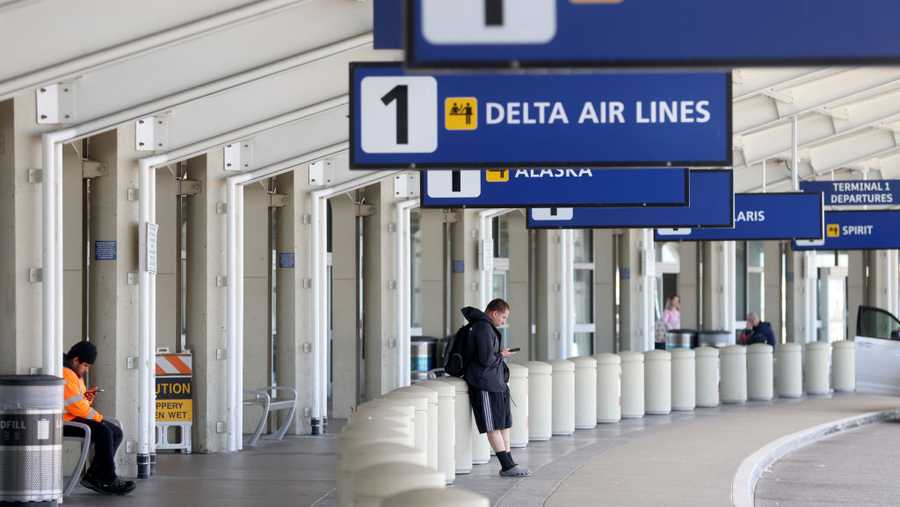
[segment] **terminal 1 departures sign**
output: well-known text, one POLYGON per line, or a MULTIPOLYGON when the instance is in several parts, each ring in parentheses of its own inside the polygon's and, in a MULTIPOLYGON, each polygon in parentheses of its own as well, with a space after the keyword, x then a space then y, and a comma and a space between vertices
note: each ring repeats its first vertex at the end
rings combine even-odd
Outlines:
POLYGON ((692 170, 690 176, 691 201, 689 206, 674 207, 616 208, 578 207, 557 207, 529 208, 527 219, 527 227, 531 229, 547 229, 634 228, 695 227, 732 227, 734 223, 734 208, 733 175, 732 170, 692 170))
POLYGON ((823 200, 821 193, 769 193, 765 194, 735 194, 735 221, 734 228, 697 228, 657 229, 655 235, 656 241, 735 241, 758 240, 811 239, 821 239, 824 233, 823 200))
POLYGON ((754 65, 900 63, 900 39, 895 35, 900 18, 896 0, 764 0, 744 1, 698 0, 407 0, 407 63, 412 67, 473 66, 556 67, 597 66, 749 66, 754 65))
POLYGON ((900 211, 894 210, 857 210, 852 211, 825 211, 825 238, 817 241, 807 241, 797 240, 793 242, 793 249, 799 251, 822 250, 857 250, 900 249, 900 211))
POLYGON ((842 181, 802 181, 799 188, 805 192, 820 192, 824 194, 825 206, 830 206, 893 205, 900 204, 900 180, 846 180, 842 181))
POLYGON ((732 109, 730 72, 664 73, 622 73, 561 72, 536 74, 459 72, 430 75, 410 73, 397 63, 351 63, 350 166, 356 169, 412 168, 569 167, 722 167, 732 165, 731 125, 732 109))
POLYGON ((689 171, 685 169, 612 169, 580 168, 508 169, 438 170, 422 171, 420 177, 421 207, 426 208, 450 208, 454 207, 487 208, 550 206, 684 206, 689 203, 689 171))

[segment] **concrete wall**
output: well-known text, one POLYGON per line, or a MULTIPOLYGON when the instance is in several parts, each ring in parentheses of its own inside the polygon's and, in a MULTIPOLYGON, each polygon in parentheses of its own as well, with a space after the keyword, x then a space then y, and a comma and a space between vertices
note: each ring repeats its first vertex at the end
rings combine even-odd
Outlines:
MULTIPOLYGON (((243 386, 245 390, 259 389, 269 386, 270 342, 269 332, 270 328, 269 284, 270 268, 268 204, 267 190, 258 184, 244 186, 244 298, 243 302, 244 318, 244 341, 243 386)), ((261 415, 260 408, 244 410, 244 433, 251 433, 256 426, 261 415)))
MULTIPOLYGON (((73 344, 85 338, 83 326, 84 282, 83 277, 84 273, 83 266, 85 254, 85 245, 83 233, 83 184, 81 158, 72 145, 65 145, 63 149, 62 189, 63 195, 63 295, 63 350, 67 351, 73 344)), ((81 150, 81 142, 76 144, 81 150)))
POLYGON ((766 241, 764 245, 764 281, 765 285, 764 320, 770 322, 778 340, 782 340, 782 316, 781 307, 782 303, 781 284, 781 243, 776 241, 766 241))
POLYGON ((445 247, 443 234, 444 214, 442 210, 426 209, 416 210, 420 217, 422 245, 422 300, 425 304, 422 317, 422 325, 423 335, 441 338, 445 335, 444 322, 444 255, 445 247))
POLYGON ((697 329, 699 325, 699 317, 700 313, 699 302, 698 250, 699 243, 691 242, 681 242, 679 246, 680 270, 677 281, 677 291, 681 301, 681 327, 687 329, 697 329))
POLYGON ((848 267, 847 290, 847 301, 848 313, 847 324, 848 338, 856 335, 856 325, 859 307, 867 303, 865 269, 865 252, 859 251, 854 252, 849 252, 848 267))
POLYGON ((179 301, 177 277, 177 266, 179 255, 177 248, 178 227, 177 220, 178 199, 176 177, 167 169, 156 170, 156 221, 159 226, 158 237, 158 272, 156 276, 157 347, 167 347, 171 352, 179 351, 180 329, 178 306, 179 301))
POLYGON ((507 336, 509 340, 508 344, 510 348, 518 347, 522 349, 515 357, 518 363, 526 361, 530 353, 530 316, 528 311, 529 305, 529 247, 525 216, 517 210, 503 216, 507 221, 509 236, 509 270, 507 280, 507 287, 508 301, 512 309, 507 336))
POLYGON ((332 301, 332 379, 341 379, 332 384, 333 417, 347 418, 357 401, 357 370, 358 366, 357 333, 357 283, 356 262, 357 248, 356 223, 356 207, 348 196, 341 195, 330 199, 332 251, 332 275, 331 279, 332 301))
MULTIPOLYGON (((296 348, 295 318, 293 308, 295 300, 295 284, 294 275, 296 267, 296 257, 294 241, 294 207, 294 173, 287 173, 276 178, 278 192, 288 197, 286 206, 276 209, 277 234, 275 247, 279 254, 294 254, 295 266, 279 262, 276 266, 276 374, 277 384, 296 388, 296 379, 291 377, 293 358, 296 348)), ((278 425, 282 424, 286 413, 282 411, 278 414, 278 425)), ((303 419, 302 411, 294 416, 298 419, 303 419)))
POLYGON ((593 300, 595 329, 594 348, 594 353, 611 353, 616 351, 615 336, 615 258, 613 234, 612 230, 595 230, 593 234, 594 256, 594 296, 593 300))

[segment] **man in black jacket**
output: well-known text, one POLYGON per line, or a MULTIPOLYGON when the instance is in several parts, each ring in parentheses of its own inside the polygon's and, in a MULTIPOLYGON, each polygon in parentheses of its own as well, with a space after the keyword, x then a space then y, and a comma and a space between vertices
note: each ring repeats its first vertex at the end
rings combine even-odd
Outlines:
POLYGON ((484 312, 472 307, 466 307, 461 311, 471 326, 467 345, 467 364, 464 378, 468 383, 470 399, 476 424, 480 433, 485 434, 501 465, 500 475, 504 477, 522 477, 528 475, 528 471, 514 462, 510 452, 510 429, 512 425, 509 390, 507 383, 509 371, 504 359, 514 355, 509 349, 501 347, 501 336, 498 328, 506 324, 510 311, 509 303, 501 299, 495 299, 489 303, 484 312))
POLYGON ((762 321, 756 313, 751 312, 747 316, 747 328, 744 333, 747 345, 759 343, 769 345, 774 348, 776 343, 776 339, 770 323, 762 321))

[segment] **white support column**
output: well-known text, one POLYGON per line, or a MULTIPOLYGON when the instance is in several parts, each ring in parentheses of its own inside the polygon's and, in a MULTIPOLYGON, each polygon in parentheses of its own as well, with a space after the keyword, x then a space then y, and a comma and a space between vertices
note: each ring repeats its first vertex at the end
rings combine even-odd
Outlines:
POLYGON ((632 229, 624 232, 620 247, 620 274, 622 287, 621 302, 621 339, 620 350, 641 352, 653 349, 654 345, 655 297, 655 248, 652 229, 632 229))
POLYGON ((399 201, 395 205, 395 246, 394 250, 396 262, 395 268, 396 278, 395 303, 396 317, 396 332, 398 347, 397 387, 408 386, 411 380, 411 373, 410 369, 411 361, 411 337, 410 332, 411 284, 410 211, 419 207, 419 199, 399 201))
POLYGON ((869 294, 869 300, 872 305, 885 310, 895 315, 900 315, 900 296, 898 292, 900 285, 898 281, 898 264, 898 250, 879 250, 871 252, 871 266, 869 294))
POLYGON ((705 250, 704 261, 704 299, 705 303, 704 314, 704 328, 712 330, 734 331, 736 320, 744 320, 745 315, 736 315, 736 246, 734 242, 707 242, 702 245, 705 250))
POLYGON ((817 341, 817 279, 816 252, 797 252, 789 251, 787 272, 788 286, 788 331, 787 342, 801 344, 817 341))

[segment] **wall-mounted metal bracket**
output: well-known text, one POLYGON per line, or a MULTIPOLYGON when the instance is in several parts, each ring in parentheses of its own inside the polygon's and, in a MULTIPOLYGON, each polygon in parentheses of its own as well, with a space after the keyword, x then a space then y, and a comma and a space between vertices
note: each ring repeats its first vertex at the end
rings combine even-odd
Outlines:
POLYGON ((42 268, 29 268, 27 275, 29 283, 42 283, 42 268))
POLYGON ((227 214, 228 210, 228 203, 224 202, 217 202, 216 205, 216 213, 222 215, 223 215, 227 214))
POLYGON ((330 159, 326 159, 310 163, 308 167, 308 184, 313 187, 319 187, 327 185, 332 182, 334 170, 334 161, 330 159))
POLYGON ((363 217, 374 216, 376 213, 376 209, 374 205, 357 205, 356 216, 363 217))
POLYGON ((418 181, 419 174, 402 174, 394 176, 394 196, 398 199, 411 199, 419 196, 420 192, 418 181))
POLYGON ((177 182, 178 187, 177 190, 177 196, 185 196, 196 195, 202 192, 202 185, 199 181, 179 179, 177 182))
POLYGON ((286 194, 269 193, 269 208, 281 208, 287 206, 289 203, 289 198, 286 194))
POLYGON ((163 149, 168 146, 169 122, 169 115, 158 115, 143 118, 136 120, 136 149, 139 151, 151 151, 163 149))
POLYGON ((37 116, 36 120, 38 124, 62 124, 71 123, 76 120, 75 107, 75 94, 76 89, 74 81, 65 81, 41 87, 36 90, 36 96, 37 116))
POLYGON ((82 160, 82 177, 86 179, 100 177, 108 174, 108 169, 105 163, 89 160, 82 160))
POLYGON ((29 183, 33 184, 37 184, 42 183, 43 179, 43 169, 29 169, 27 177, 29 183))
POLYGON ((243 171, 252 169, 252 162, 253 140, 246 140, 227 144, 224 147, 224 171, 243 171))

